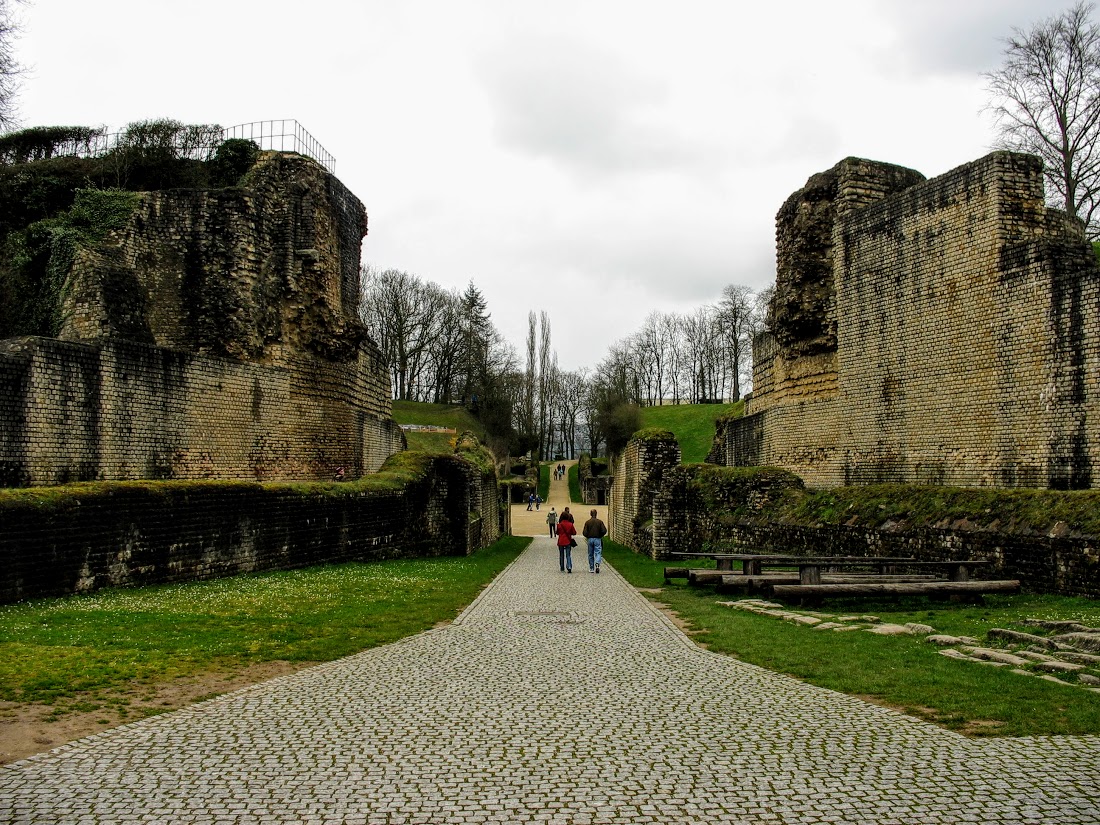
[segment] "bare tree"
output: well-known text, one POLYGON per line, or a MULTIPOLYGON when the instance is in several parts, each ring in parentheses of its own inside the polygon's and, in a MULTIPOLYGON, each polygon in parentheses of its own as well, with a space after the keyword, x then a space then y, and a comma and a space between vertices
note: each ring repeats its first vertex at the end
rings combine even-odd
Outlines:
POLYGON ((1004 65, 999 70, 984 74, 991 97, 990 108, 996 116, 1000 132, 998 145, 1002 148, 1033 153, 1043 159, 1052 202, 1083 221, 1090 239, 1100 238, 1097 208, 1100 204, 1100 27, 1090 19, 1094 5, 1080 0, 1067 11, 1040 22, 1026 32, 1016 28, 1006 42, 1004 65))
POLYGON ((727 392, 724 396, 731 401, 741 400, 742 378, 747 372, 751 375, 751 341, 755 328, 754 295, 749 287, 741 285, 728 285, 723 289, 722 298, 717 309, 717 331, 721 337, 721 352, 724 362, 727 392))
POLYGON ((381 272, 367 266, 363 270, 360 318, 378 344, 390 368, 393 398, 403 400, 426 400, 432 390, 424 383, 428 368, 428 358, 440 330, 440 321, 445 315, 445 307, 451 297, 435 284, 425 284, 416 276, 403 271, 388 269, 381 272))
POLYGON ((17 97, 25 70, 15 57, 14 43, 21 30, 21 26, 15 16, 13 7, 22 0, 0 0, 0 129, 10 129, 17 124, 17 97))
POLYGON ((528 333, 526 345, 526 368, 522 403, 517 411, 516 427, 521 441, 525 444, 524 451, 539 449, 537 426, 537 399, 538 395, 537 374, 537 326, 536 315, 532 310, 528 313, 528 333))
POLYGON ((552 354, 551 345, 551 329, 549 317, 546 311, 541 311, 539 318, 540 341, 539 346, 539 376, 538 380, 539 394, 538 404, 539 410, 539 444, 540 458, 549 459, 551 450, 550 441, 554 426, 554 409, 552 403, 555 390, 556 372, 556 354, 552 354))
POLYGON ((576 450, 578 421, 584 413, 586 396, 587 370, 557 372, 556 390, 553 400, 559 414, 557 451, 569 459, 576 458, 576 450))

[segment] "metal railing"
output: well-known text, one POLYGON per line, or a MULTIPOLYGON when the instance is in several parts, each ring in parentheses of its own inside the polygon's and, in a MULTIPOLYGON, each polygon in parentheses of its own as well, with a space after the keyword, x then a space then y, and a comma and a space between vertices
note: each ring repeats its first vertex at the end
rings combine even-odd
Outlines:
MULTIPOLYGON (((331 173, 335 174, 335 159, 296 119, 283 119, 252 122, 221 129, 219 138, 216 132, 209 133, 206 138, 195 141, 186 139, 196 134, 190 129, 180 134, 185 142, 174 147, 180 157, 186 157, 198 160, 209 160, 220 141, 232 138, 251 140, 262 150, 297 153, 309 157, 319 163, 331 173)), ((117 147, 127 132, 107 133, 103 131, 55 153, 70 154, 83 157, 100 157, 117 147)))
POLYGON ((335 159, 298 121, 291 119, 252 122, 223 129, 223 139, 238 138, 252 140, 263 150, 293 152, 307 156, 318 162, 331 173, 335 174, 335 159))

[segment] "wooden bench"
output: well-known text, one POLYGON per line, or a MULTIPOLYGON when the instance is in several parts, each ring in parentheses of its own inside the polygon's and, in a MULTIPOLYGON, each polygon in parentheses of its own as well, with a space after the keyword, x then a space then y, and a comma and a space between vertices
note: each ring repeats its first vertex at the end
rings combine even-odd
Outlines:
POLYGON ((980 598, 987 593, 1017 593, 1020 588, 1019 580, 976 580, 958 581, 937 580, 929 581, 877 582, 873 581, 857 582, 806 584, 777 584, 772 587, 772 595, 781 599, 798 599, 812 602, 831 597, 872 596, 898 596, 917 595, 958 597, 967 596, 980 598))
POLYGON ((969 580, 969 571, 974 567, 989 564, 989 560, 962 560, 928 561, 868 558, 838 557, 836 559, 820 558, 806 559, 796 562, 799 570, 800 584, 805 585, 814 585, 821 584, 823 571, 842 569, 874 568, 879 575, 897 575, 898 567, 940 570, 946 574, 948 582, 965 582, 969 580))
MULTIPOLYGON (((748 576, 737 573, 726 573, 717 585, 718 593, 757 592, 763 594, 770 594, 776 585, 801 585, 800 576, 792 571, 785 573, 779 572, 762 574, 758 576, 748 576)), ((944 580, 929 574, 907 575, 848 574, 825 574, 822 583, 831 584, 902 583, 935 582, 944 580)))
MULTIPOLYGON (((859 556, 798 556, 778 554, 714 553, 673 553, 675 557, 715 559, 717 571, 733 573, 733 562, 740 562, 742 576, 761 576, 766 567, 798 568, 801 583, 806 585, 819 584, 823 572, 869 568, 879 575, 899 575, 899 569, 911 569, 941 571, 951 581, 967 581, 971 570, 976 567, 989 564, 989 560, 959 560, 925 561, 910 558, 859 556)), ((714 583, 719 580, 710 576, 701 576, 701 580, 714 583)))

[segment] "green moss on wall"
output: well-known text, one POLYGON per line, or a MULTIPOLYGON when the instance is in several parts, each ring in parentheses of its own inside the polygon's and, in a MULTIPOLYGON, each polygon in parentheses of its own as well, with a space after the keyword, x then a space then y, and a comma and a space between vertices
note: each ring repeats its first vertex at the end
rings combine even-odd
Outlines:
POLYGON ((675 435, 670 431, 666 429, 658 427, 651 427, 636 431, 631 437, 631 441, 656 442, 664 441, 671 442, 676 442, 675 435))

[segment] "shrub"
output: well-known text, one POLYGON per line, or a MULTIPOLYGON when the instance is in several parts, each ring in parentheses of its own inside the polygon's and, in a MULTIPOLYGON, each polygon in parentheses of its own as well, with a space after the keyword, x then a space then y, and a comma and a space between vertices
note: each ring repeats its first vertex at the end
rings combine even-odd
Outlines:
POLYGON ((260 149, 253 141, 240 138, 231 138, 220 143, 215 151, 211 164, 210 175, 211 183, 216 186, 229 187, 238 185, 241 179, 254 165, 260 153, 260 149))

